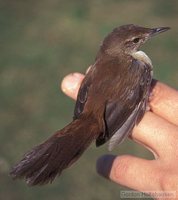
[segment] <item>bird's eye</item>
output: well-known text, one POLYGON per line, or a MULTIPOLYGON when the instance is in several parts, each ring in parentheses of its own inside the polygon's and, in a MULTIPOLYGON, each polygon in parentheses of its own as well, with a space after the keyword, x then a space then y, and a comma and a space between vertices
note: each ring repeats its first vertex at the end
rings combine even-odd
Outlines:
POLYGON ((135 44, 139 42, 140 40, 140 38, 134 38, 133 40, 133 44, 134 42, 135 44))

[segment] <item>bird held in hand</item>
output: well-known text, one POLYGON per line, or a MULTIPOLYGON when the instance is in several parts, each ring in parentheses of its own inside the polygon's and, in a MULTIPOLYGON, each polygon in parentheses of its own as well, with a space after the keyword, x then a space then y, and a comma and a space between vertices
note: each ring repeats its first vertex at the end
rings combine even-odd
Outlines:
POLYGON ((72 122, 62 129, 58 131, 43 143, 35 147, 24 155, 23 159, 16 165, 12 169, 10 173, 13 178, 24 178, 29 185, 41 185, 53 181, 56 176, 61 174, 62 171, 70 166, 79 158, 92 141, 96 140, 96 146, 100 146, 109 140, 109 150, 112 150, 114 146, 122 142, 132 131, 135 125, 139 123, 145 113, 150 91, 152 76, 152 65, 151 61, 147 55, 138 49, 151 37, 168 30, 170 27, 152 28, 146 28, 130 24, 121 26, 116 28, 103 40, 94 63, 85 77, 80 87, 74 112, 74 117, 72 122))

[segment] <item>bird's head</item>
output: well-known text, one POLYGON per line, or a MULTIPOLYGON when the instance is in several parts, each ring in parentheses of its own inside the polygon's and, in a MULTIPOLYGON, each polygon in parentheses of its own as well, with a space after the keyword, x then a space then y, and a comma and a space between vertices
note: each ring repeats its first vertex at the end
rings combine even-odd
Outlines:
POLYGON ((149 39, 154 36, 158 34, 166 31, 170 29, 169 27, 150 28, 146 28, 131 24, 127 25, 125 25, 115 28, 103 41, 101 48, 105 53, 115 56, 117 56, 119 53, 132 54, 139 50, 140 47, 149 39))

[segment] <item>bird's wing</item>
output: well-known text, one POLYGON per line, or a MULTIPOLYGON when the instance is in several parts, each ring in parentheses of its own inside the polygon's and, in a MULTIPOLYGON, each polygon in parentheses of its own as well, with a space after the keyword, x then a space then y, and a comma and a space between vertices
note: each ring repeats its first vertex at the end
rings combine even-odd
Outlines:
MULTIPOLYGON (((116 126, 114 126, 115 124, 114 125, 111 118, 111 124, 108 124, 110 127, 112 123, 115 129, 112 133, 109 129, 109 134, 113 135, 110 139, 108 148, 110 151, 117 145, 123 141, 129 134, 134 127, 137 121, 138 116, 141 110, 142 113, 142 102, 140 102, 131 113, 131 110, 130 112, 128 111, 130 114, 124 122, 119 128, 116 126)), ((119 127, 119 124, 118 125, 119 127)))
POLYGON ((138 67, 145 70, 141 71, 139 78, 138 83, 134 89, 135 90, 130 90, 127 88, 125 95, 124 94, 125 99, 121 99, 120 97, 115 98, 107 102, 105 110, 104 121, 105 119, 105 130, 106 130, 104 134, 99 136, 96 141, 96 145, 99 146, 103 144, 110 139, 109 146, 109 150, 112 150, 115 145, 120 143, 126 138, 133 128, 136 123, 142 118, 144 113, 146 109, 146 106, 147 100, 149 96, 149 90, 152 78, 150 68, 150 66, 144 63, 137 60, 135 60, 131 63, 136 67, 138 67))
MULTIPOLYGON (((76 104, 75 103, 74 115, 73 119, 76 120, 74 119, 78 119, 83 110, 88 97, 88 93, 91 83, 91 79, 90 70, 87 75, 85 76, 88 76, 83 79, 85 80, 83 80, 78 93, 76 104)), ((91 70, 93 69, 89 69, 91 70)))

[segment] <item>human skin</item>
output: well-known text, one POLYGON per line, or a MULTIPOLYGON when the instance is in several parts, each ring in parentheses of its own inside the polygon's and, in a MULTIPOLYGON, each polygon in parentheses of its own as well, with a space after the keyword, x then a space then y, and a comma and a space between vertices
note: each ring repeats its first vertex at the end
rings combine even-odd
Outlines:
MULTIPOLYGON (((117 183, 135 190, 144 192, 147 191, 177 191, 176 199, 178 199, 178 169, 177 165, 178 161, 178 91, 160 82, 156 82, 154 86, 149 104, 150 108, 150 111, 146 112, 143 118, 140 122, 134 129, 131 138, 148 149, 153 153, 155 159, 151 160, 147 160, 129 155, 116 156, 112 155, 104 155, 98 159, 96 166, 97 172, 101 175, 117 183)), ((66 76, 61 83, 61 88, 64 93, 75 100, 76 100, 78 91, 81 83, 85 75, 78 73, 74 73, 66 76)))

